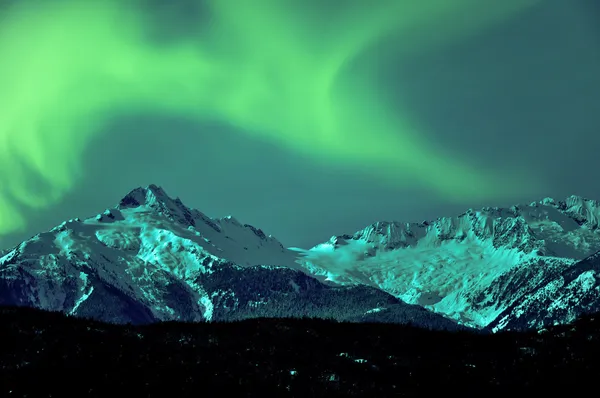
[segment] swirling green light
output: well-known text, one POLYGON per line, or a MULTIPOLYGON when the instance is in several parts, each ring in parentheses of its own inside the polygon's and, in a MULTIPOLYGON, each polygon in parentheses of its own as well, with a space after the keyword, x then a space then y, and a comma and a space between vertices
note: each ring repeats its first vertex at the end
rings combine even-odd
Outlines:
POLYGON ((80 177, 81 156, 90 141, 108 120, 129 112, 146 111, 170 112, 200 119, 218 119, 236 125, 241 133, 271 140, 291 150, 303 152, 323 164, 347 164, 389 184, 422 185, 451 199, 495 196, 522 188, 500 177, 472 169, 467 162, 439 151, 410 121, 403 109, 391 111, 369 87, 368 74, 353 72, 348 66, 365 50, 386 35, 407 38, 396 46, 399 53, 407 56, 474 32, 535 4, 537 0, 505 0, 499 3, 470 0, 443 0, 415 1, 381 0, 376 3, 352 0, 326 2, 279 0, 206 0, 206 13, 196 23, 204 28, 164 42, 151 38, 157 23, 144 1, 88 0, 23 1, 0 10, 0 235, 23 227, 26 220, 17 208, 25 207, 43 209, 60 200, 80 177))

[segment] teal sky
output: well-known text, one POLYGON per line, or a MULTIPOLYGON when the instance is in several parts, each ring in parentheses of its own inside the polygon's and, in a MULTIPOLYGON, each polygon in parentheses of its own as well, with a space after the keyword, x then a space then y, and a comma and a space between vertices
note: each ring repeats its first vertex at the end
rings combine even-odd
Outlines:
POLYGON ((452 3, 436 0, 430 8, 407 1, 382 1, 379 8, 365 8, 363 1, 300 2, 289 0, 239 1, 235 7, 218 2, 141 0, 130 7, 112 7, 112 0, 97 9, 78 8, 73 0, 38 1, 26 0, 27 7, 6 6, 0 9, 0 58, 12 60, 0 66, 0 247, 6 247, 69 218, 91 216, 114 204, 133 187, 154 183, 212 217, 230 215, 257 226, 291 246, 310 246, 335 234, 348 233, 377 220, 416 221, 459 213, 470 207, 503 205, 574 194, 600 199, 600 188, 593 180, 595 161, 600 145, 600 25, 600 6, 594 0, 510 0, 499 6, 481 8, 481 2, 462 0, 452 3), (59 30, 49 20, 63 21, 59 30))

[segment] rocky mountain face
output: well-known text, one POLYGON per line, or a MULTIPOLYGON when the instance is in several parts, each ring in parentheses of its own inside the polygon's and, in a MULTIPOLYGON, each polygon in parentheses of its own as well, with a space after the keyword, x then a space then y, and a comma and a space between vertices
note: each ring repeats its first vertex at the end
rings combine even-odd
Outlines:
POLYGON ((512 330, 541 329, 553 325, 569 323, 586 314, 600 312, 600 251, 591 256, 559 271, 551 272, 544 275, 543 280, 523 298, 515 302, 496 318, 488 327, 491 331, 506 330, 512 330))
POLYGON ((416 305, 409 305, 382 290, 362 285, 346 286, 325 284, 306 274, 296 262, 297 253, 286 249, 274 238, 253 226, 241 224, 232 217, 213 219, 196 210, 187 208, 179 199, 172 199, 158 186, 134 189, 116 206, 86 220, 70 220, 49 231, 37 235, 5 253, 0 259, 0 304, 27 306, 112 322, 141 324, 163 320, 208 321, 235 320, 253 317, 317 317, 351 321, 408 322, 431 328, 453 329, 460 328, 455 322, 416 305))
POLYGON ((508 208, 485 208, 477 211, 471 210, 456 217, 444 217, 431 222, 414 223, 378 222, 352 235, 335 236, 329 241, 308 250, 296 249, 302 257, 298 262, 309 272, 341 284, 359 283, 379 288, 409 303, 418 304, 468 325, 480 328, 492 327, 496 330, 520 325, 539 326, 548 322, 557 323, 569 322, 575 317, 596 307, 598 292, 595 287, 595 269, 590 264, 597 263, 596 256, 580 262, 600 249, 600 233, 598 229, 600 214, 600 202, 572 196, 563 201, 555 201, 549 198, 527 205, 508 208), (517 317, 521 313, 529 315, 517 317))

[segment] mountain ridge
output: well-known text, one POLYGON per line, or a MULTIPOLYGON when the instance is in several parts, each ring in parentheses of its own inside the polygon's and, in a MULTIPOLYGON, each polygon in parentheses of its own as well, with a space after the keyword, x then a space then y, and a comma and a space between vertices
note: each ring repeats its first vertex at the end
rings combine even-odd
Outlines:
POLYGON ((416 223, 379 221, 351 234, 338 235, 310 249, 286 248, 276 238, 249 224, 243 224, 233 217, 212 218, 183 204, 179 197, 171 198, 161 187, 152 184, 131 190, 115 206, 84 220, 74 218, 27 240, 0 255, 0 303, 31 306, 113 321, 143 323, 164 320, 208 321, 261 316, 332 316, 338 320, 408 322, 411 317, 430 327, 457 328, 457 324, 492 331, 529 327, 540 328, 550 323, 566 323, 596 307, 598 294, 589 293, 596 288, 596 267, 588 264, 600 248, 600 202, 573 195, 560 202, 548 197, 524 206, 472 208, 457 216, 416 223), (546 308, 559 308, 559 302, 570 302, 573 310, 543 315, 546 308))
POLYGON ((457 216, 416 223, 376 222, 352 234, 338 235, 308 250, 296 249, 303 258, 299 261, 306 270, 338 283, 362 283, 379 288, 409 303, 423 305, 427 308, 476 327, 485 327, 504 311, 531 291, 544 280, 546 274, 570 267, 600 249, 600 235, 598 228, 600 205, 597 201, 573 195, 560 202, 548 197, 526 205, 517 205, 506 208, 486 207, 479 210, 470 209, 457 216))

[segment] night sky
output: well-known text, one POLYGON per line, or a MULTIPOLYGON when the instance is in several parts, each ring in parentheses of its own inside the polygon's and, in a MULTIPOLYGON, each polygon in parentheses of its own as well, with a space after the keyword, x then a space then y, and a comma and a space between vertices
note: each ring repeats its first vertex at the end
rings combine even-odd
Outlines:
POLYGON ((571 194, 600 199, 598 176, 600 140, 600 3, 596 0, 434 0, 424 1, 402 0, 302 0, 85 0, 1 0, 0 7, 0 250, 73 217, 90 217, 117 203, 131 189, 153 183, 212 217, 231 215, 280 239, 287 246, 309 247, 335 234, 350 233, 378 220, 419 221, 460 213, 468 208, 526 203, 549 196, 560 200, 571 194))

